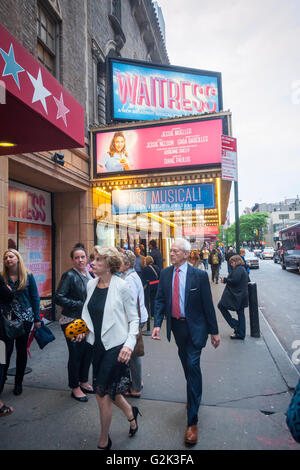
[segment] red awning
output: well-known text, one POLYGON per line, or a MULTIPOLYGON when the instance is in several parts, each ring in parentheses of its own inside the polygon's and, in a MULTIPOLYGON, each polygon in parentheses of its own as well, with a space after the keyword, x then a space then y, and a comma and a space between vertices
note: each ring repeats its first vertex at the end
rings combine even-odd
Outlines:
POLYGON ((62 149, 84 147, 85 143, 84 134, 84 109, 70 94, 0 23, 0 155, 4 155, 62 149), (1 147, 1 142, 10 142, 17 145, 14 147, 1 147))

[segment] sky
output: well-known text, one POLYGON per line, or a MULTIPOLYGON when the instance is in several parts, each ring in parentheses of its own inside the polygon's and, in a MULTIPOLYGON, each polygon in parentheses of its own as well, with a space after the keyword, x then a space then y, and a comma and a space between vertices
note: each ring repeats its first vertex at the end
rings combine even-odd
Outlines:
MULTIPOLYGON (((171 65, 181 66, 221 72, 223 93, 223 109, 232 111, 233 136, 237 138, 239 183, 238 182, 240 216, 246 207, 253 207, 254 203, 277 202, 289 198, 300 197, 300 0, 211 0, 158 0, 164 16, 166 31, 166 45, 171 65)), ((229 206, 230 214, 230 222, 234 221, 234 191, 232 186, 229 206)))

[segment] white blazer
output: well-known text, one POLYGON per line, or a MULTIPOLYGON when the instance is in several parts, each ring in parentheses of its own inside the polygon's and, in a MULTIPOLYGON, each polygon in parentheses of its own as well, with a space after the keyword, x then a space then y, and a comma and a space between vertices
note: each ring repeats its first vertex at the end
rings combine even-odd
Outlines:
MULTIPOLYGON (((137 308, 135 304, 129 287, 126 281, 115 275, 113 275, 109 286, 104 310, 101 334, 101 339, 106 350, 110 349, 119 345, 123 344, 133 351, 136 343, 136 336, 139 332, 139 320, 137 308)), ((82 318, 86 323, 89 330, 87 341, 89 344, 93 345, 95 341, 95 337, 93 325, 88 309, 88 303, 100 279, 96 278, 89 281, 87 285, 87 297, 82 310, 82 318)))

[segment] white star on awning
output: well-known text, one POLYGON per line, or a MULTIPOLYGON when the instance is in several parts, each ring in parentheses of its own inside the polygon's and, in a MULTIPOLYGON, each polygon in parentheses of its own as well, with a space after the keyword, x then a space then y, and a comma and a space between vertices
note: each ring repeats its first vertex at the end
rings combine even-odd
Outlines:
POLYGON ((55 101, 58 108, 57 112, 57 116, 56 119, 62 118, 66 126, 67 126, 66 114, 69 113, 70 110, 66 107, 63 100, 63 96, 62 91, 60 97, 59 101, 53 94, 53 97, 55 101))
POLYGON ((42 80, 41 69, 39 69, 38 76, 36 79, 28 72, 27 73, 31 81, 34 88, 34 92, 32 100, 32 103, 39 101, 41 101, 41 103, 43 107, 47 114, 48 114, 45 98, 52 95, 52 93, 44 87, 42 80))

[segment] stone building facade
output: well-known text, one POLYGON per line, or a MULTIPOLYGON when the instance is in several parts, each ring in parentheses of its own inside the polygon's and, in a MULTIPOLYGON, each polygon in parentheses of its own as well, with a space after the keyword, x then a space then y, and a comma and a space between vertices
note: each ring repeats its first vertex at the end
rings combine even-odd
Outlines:
MULTIPOLYGON (((90 154, 89 127, 93 125, 106 125, 106 74, 105 61, 107 56, 121 57, 165 64, 170 63, 152 0, 0 0, 0 23, 26 48, 28 52, 43 64, 72 96, 83 106, 85 114, 85 148, 67 150, 63 149, 55 150, 64 155, 64 165, 59 165, 53 161, 53 151, 7 156, 0 157, 0 248, 1 254, 6 249, 9 236, 9 184, 15 182, 50 193, 51 199, 52 231, 52 286, 54 290, 61 275, 70 265, 69 254, 73 245, 80 240, 89 251, 94 243, 94 229, 92 191, 90 187, 90 154)), ((0 62, 0 74, 3 66, 0 62)))

